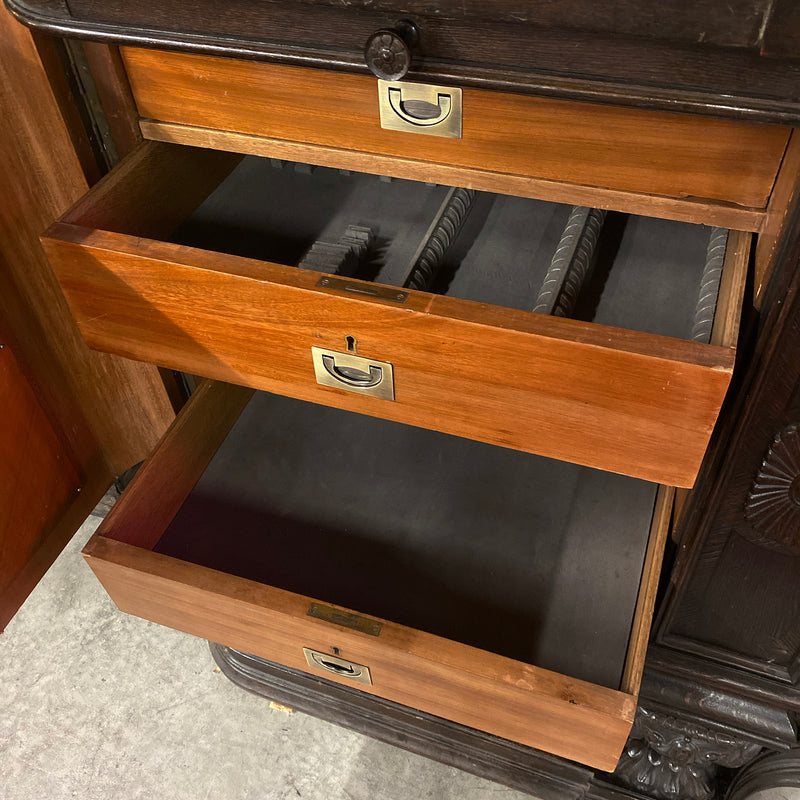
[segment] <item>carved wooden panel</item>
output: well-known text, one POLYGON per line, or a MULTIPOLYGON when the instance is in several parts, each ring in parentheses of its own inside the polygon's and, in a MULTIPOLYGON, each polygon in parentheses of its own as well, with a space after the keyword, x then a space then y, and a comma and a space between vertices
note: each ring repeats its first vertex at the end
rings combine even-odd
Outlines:
POLYGON ((752 541, 788 553, 800 554, 800 425, 792 424, 777 433, 754 480, 746 501, 744 511, 749 527, 743 528, 743 534, 752 541))
POLYGON ((796 705, 800 709, 800 356, 800 211, 795 207, 793 229, 783 251, 780 268, 773 278, 768 314, 761 327, 749 371, 738 393, 738 404, 728 409, 727 426, 718 438, 715 456, 706 465, 707 474, 684 521, 684 549, 673 573, 673 586, 660 619, 658 638, 662 644, 751 670, 795 687, 796 705))
POLYGON ((631 736, 615 773, 616 777, 627 786, 662 800, 708 800, 717 794, 717 767, 738 768, 752 760, 762 750, 759 744, 740 740, 726 733, 690 721, 639 706, 631 736))

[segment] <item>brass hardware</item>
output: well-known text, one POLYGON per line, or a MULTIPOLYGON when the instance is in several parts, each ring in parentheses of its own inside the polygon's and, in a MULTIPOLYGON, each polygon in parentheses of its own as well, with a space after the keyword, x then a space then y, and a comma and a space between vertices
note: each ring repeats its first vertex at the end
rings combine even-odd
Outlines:
POLYGON ((307 615, 334 624, 349 628, 376 637, 380 635, 383 623, 352 613, 314 602, 308 610, 307 615))
POLYGON ((400 303, 404 303, 408 297, 408 292, 391 287, 328 276, 324 276, 317 281, 316 287, 332 291, 365 296, 377 299, 400 303))
POLYGON ((462 138, 462 92, 460 88, 447 87, 425 84, 378 80, 379 104, 381 127, 385 129, 454 138, 462 138))
POLYGON ((321 669, 338 676, 347 678, 357 682, 372 685, 370 670, 367 666, 357 664, 338 657, 303 647, 303 652, 310 667, 321 669))
POLYGON ((343 353, 312 346, 312 357, 317 383, 322 385, 346 390, 388 400, 394 400, 393 373, 392 363, 369 359, 348 353, 343 353))

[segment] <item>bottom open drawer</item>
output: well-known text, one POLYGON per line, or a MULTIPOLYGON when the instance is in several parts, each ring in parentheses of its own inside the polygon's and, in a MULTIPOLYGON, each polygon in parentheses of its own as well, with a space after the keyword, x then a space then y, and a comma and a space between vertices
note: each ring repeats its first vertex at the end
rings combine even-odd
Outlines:
POLYGON ((673 490, 639 480, 558 462, 453 436, 210 381, 199 389, 83 551, 88 562, 121 610, 509 739, 608 771, 614 768, 631 728, 673 490))

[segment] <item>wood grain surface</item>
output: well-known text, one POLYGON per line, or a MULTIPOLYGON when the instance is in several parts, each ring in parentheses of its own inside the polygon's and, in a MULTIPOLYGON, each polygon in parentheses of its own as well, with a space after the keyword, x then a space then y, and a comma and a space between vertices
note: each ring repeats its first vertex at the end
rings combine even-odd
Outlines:
POLYGON ((787 233, 793 211, 800 199, 800 136, 795 129, 790 140, 774 187, 757 242, 755 257, 754 293, 756 306, 760 307, 766 287, 779 255, 779 246, 787 233))
POLYGON ((228 174, 241 159, 240 155, 188 147, 169 148, 152 142, 145 142, 134 151, 64 213, 61 219, 88 227, 153 238, 167 237, 189 215, 228 174))
MULTIPOLYGON (((32 35, 0 5, 0 116, 5 122, 0 128, 0 317, 11 338, 4 335, 41 409, 30 421, 30 452, 20 440, 2 438, 0 449, 5 457, 21 456, 17 464, 20 493, 26 496, 26 520, 14 502, 0 504, 0 548, 3 552, 3 584, 0 590, 0 630, 8 621, 110 484, 114 476, 145 456, 163 432, 173 415, 155 368, 90 351, 82 339, 39 242, 39 233, 88 189, 86 179, 32 35), (59 447, 52 443, 51 434, 57 438, 59 447)), ((3 399, 3 415, 11 414, 3 399)))
POLYGON ((373 78, 346 74, 333 75, 316 70, 185 54, 123 48, 122 53, 141 116, 157 120, 268 137, 474 168, 486 168, 505 173, 673 197, 697 197, 757 208, 765 207, 789 133, 785 128, 513 95, 464 88, 463 139, 454 140, 382 130, 379 125, 377 87, 373 78))
POLYGON ((57 222, 43 241, 86 340, 94 347, 207 376, 625 474, 674 485, 692 485, 729 382, 735 354, 734 348, 711 346, 413 291, 404 304, 316 287, 319 273, 57 222), (348 334, 357 337, 360 355, 394 364, 395 402, 316 385, 310 349, 312 345, 342 351, 348 334))
MULTIPOLYGON (((341 657, 370 667, 375 685, 357 688, 421 710, 607 771, 614 769, 631 727, 636 698, 390 623, 384 623, 380 638, 335 626, 306 616, 312 599, 241 579, 96 535, 83 551, 88 562, 120 610, 308 672, 302 646, 330 653, 334 641, 341 657)), ((326 672, 322 676, 338 682, 348 681, 326 672)))
POLYGON ((753 238, 750 234, 739 231, 729 231, 728 240, 710 341, 712 345, 736 347, 738 341, 743 304, 748 275, 751 250, 753 238))
POLYGON ((645 561, 642 572, 642 579, 632 626, 630 647, 621 684, 622 690, 635 696, 639 693, 649 637, 659 584, 665 548, 670 529, 676 491, 673 487, 661 486, 658 491, 645 561))
POLYGON ((0 334, 0 443, 0 575, 0 631, 7 620, 3 600, 14 580, 25 568, 31 556, 42 544, 50 530, 76 496, 81 486, 81 479, 64 444, 55 432, 15 358, 9 341, 0 334))
MULTIPOLYGON (((342 657, 370 667, 375 685, 357 688, 476 728, 606 770, 613 770, 636 711, 634 697, 386 621, 378 637, 307 616, 312 599, 149 551, 176 509, 173 501, 188 494, 197 478, 196 469, 212 458, 222 436, 248 398, 249 391, 220 384, 205 384, 190 402, 83 551, 88 562, 119 607, 126 612, 308 671, 301 647, 328 652, 337 646, 342 657), (209 420, 221 420, 206 442, 201 434, 209 420), (154 514, 142 513, 145 499, 155 498, 154 514), (186 458, 192 466, 185 472, 174 468, 186 458)), ((326 672, 323 676, 350 686, 351 682, 326 672)))
POLYGON ((688 198, 673 198, 642 192, 633 192, 504 173, 489 169, 467 167, 421 161, 411 157, 390 156, 240 133, 173 123, 142 119, 140 125, 145 138, 158 141, 274 158, 316 165, 454 186, 573 205, 579 205, 747 231, 759 231, 766 213, 762 210, 742 207, 729 203, 688 198))
POLYGON ((3 6, 0 10, 0 83, 5 88, 0 98, 0 116, 15 123, 3 126, 0 142, 0 306, 22 349, 17 353, 34 375, 37 392, 56 429, 62 432, 77 462, 88 462, 103 450, 116 473, 142 458, 158 439, 173 415, 155 369, 88 351, 38 242, 38 235, 88 189, 86 181, 29 31, 12 18, 3 6))
POLYGON ((125 502, 117 503, 109 512, 104 523, 105 527, 113 530, 115 540, 148 549, 153 548, 204 471, 253 394, 253 389, 206 380, 193 393, 184 413, 179 414, 150 456, 145 466, 125 490, 125 502), (154 472, 162 477, 153 481, 154 472), (164 480, 163 475, 172 475, 170 480, 164 480))
MULTIPOLYGON (((800 68, 793 57, 792 0, 762 0, 748 17, 734 13, 740 3, 706 2, 647 5, 627 0, 597 8, 583 0, 519 4, 522 14, 503 12, 503 4, 481 3, 468 10, 466 5, 434 3, 403 4, 403 9, 421 10, 414 18, 423 34, 410 79, 422 81, 638 107, 786 124, 798 123, 797 85, 800 68), (766 46, 778 41, 778 58, 764 57, 766 46)), ((155 0, 132 3, 121 0, 71 0, 69 4, 55 0, 7 0, 7 5, 30 24, 69 38, 101 38, 138 47, 177 50, 367 74, 362 44, 375 31, 396 24, 399 5, 388 2, 266 2, 255 0, 227 0, 224 15, 213 0, 165 3, 155 0)))
POLYGON ((83 41, 82 46, 95 86, 118 158, 123 158, 135 149, 141 142, 142 136, 137 124, 137 112, 123 63, 117 47, 97 42, 83 41))

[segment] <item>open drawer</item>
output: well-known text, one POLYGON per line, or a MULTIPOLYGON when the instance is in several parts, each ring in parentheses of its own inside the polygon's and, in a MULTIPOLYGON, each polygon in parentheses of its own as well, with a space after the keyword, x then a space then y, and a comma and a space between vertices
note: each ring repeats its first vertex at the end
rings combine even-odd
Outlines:
POLYGON ((413 427, 220 383, 203 383, 84 549, 89 564, 121 610, 470 726, 611 772, 631 729, 673 493, 669 488, 413 427))
POLYGON ((586 259, 589 276, 573 305, 575 319, 532 313, 572 220, 570 206, 475 192, 471 212, 454 221, 443 205, 448 188, 321 169, 307 175, 289 165, 213 151, 149 142, 129 157, 45 234, 43 242, 85 339, 94 348, 214 378, 666 484, 692 486, 730 380, 749 250, 749 234, 731 231, 719 249, 718 287, 705 291, 709 228, 686 223, 620 215, 601 232, 594 256, 586 259), (314 258, 338 249, 351 223, 375 236, 355 276, 328 276, 314 258), (407 266, 424 261, 426 240, 440 273, 426 291, 415 289, 407 266), (710 342, 690 341, 699 296, 710 342), (391 377, 391 392, 374 396, 365 390, 375 376, 391 377), (317 382, 324 368, 340 379, 317 382))

